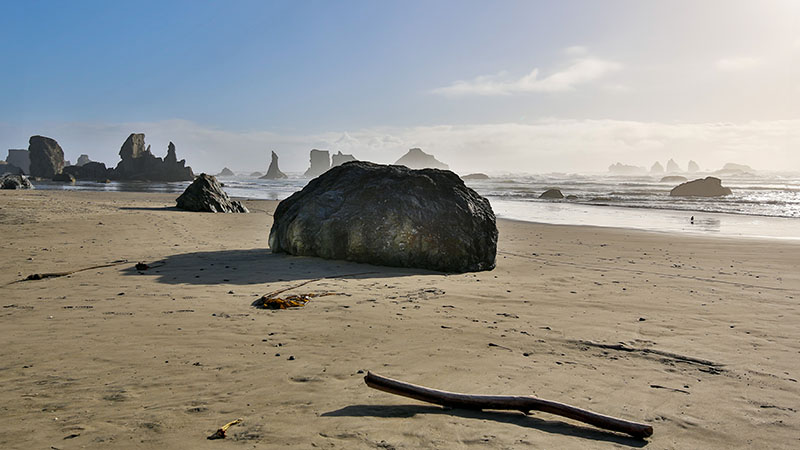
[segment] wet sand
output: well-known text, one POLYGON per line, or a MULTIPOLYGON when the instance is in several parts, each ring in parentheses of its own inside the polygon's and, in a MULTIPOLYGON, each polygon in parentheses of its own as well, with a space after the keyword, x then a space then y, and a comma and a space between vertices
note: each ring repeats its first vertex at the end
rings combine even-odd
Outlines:
POLYGON ((800 443, 800 327, 800 244, 792 241, 712 238, 628 230, 501 221, 497 266, 494 271, 456 275, 271 254, 266 243, 275 201, 245 201, 252 214, 203 214, 174 210, 174 194, 31 191, 0 192, 0 343, 0 448, 313 448, 696 448, 796 448, 800 443), (365 370, 435 388, 479 394, 528 394, 655 426, 652 439, 638 440, 544 413, 482 412, 440 408, 371 389, 362 382, 365 370), (262 295, 319 279, 285 293, 336 293, 312 299, 305 308, 274 311, 257 310, 250 304, 262 295), (226 440, 205 440, 218 426, 240 417, 226 440), (60 273, 107 265, 62 276, 18 282, 33 273, 60 273), (142 272, 133 267, 141 260, 155 267, 142 272))

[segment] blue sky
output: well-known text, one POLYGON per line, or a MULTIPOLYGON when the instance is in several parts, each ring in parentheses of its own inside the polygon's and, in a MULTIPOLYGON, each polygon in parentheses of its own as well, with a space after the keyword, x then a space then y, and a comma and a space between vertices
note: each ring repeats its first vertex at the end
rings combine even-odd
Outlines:
POLYGON ((69 158, 84 152, 113 166, 119 146, 130 132, 145 132, 157 155, 170 139, 191 165, 212 171, 227 165, 243 171, 263 163, 274 149, 288 170, 302 171, 312 146, 340 150, 364 159, 393 163, 408 147, 421 146, 457 168, 497 171, 601 170, 616 160, 649 166, 655 159, 697 160, 710 169, 731 159, 775 169, 798 164, 800 105, 800 5, 791 1, 740 2, 632 1, 497 2, 443 1, 198 1, 124 2, 2 1, 0 10, 0 148, 24 148, 31 134, 46 134, 60 141, 69 158), (772 152, 774 163, 763 164, 764 151, 772 152))

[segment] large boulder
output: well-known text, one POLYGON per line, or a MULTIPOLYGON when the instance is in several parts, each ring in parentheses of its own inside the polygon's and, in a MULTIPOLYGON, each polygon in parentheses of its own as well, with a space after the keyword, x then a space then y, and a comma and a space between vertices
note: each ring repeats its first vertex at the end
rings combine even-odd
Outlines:
POLYGON ((330 156, 328 150, 322 150, 312 149, 310 152, 310 167, 304 174, 305 177, 317 177, 330 169, 330 156))
POLYGON ((110 170, 106 168, 105 163, 91 161, 83 165, 68 166, 63 169, 63 173, 72 175, 78 180, 105 181, 110 176, 110 170))
POLYGON ((30 176, 49 179, 53 178, 56 174, 60 174, 65 165, 64 154, 62 149, 55 140, 47 137, 37 135, 29 138, 30 176))
POLYGON ((343 164, 347 162, 356 161, 356 158, 351 154, 344 154, 339 150, 336 155, 332 155, 331 167, 335 167, 343 164))
POLYGON ((355 161, 331 169, 279 204, 275 212, 269 242, 271 251, 392 266, 421 268, 447 272, 480 271, 494 269, 498 234, 494 214, 488 201, 471 189, 453 172, 433 169, 414 170, 401 166, 391 166, 355 161))
POLYGON ((164 159, 155 156, 151 153, 149 145, 145 148, 144 133, 132 133, 121 147, 119 154, 122 159, 110 173, 110 178, 121 180, 164 181, 187 181, 195 179, 191 167, 185 166, 185 160, 177 160, 174 143, 169 142, 167 154, 164 159))
POLYGON ((562 193, 559 189, 555 188, 551 188, 549 189, 548 189, 539 196, 540 199, 563 199, 564 197, 562 193))
POLYGON ((34 188, 28 179, 28 178, 23 175, 15 174, 6 174, 0 178, 0 189, 32 189, 34 188))
POLYGON ((190 211, 206 212, 237 213, 246 213, 249 211, 238 201, 231 200, 223 190, 221 185, 214 176, 203 173, 196 177, 190 185, 176 200, 178 208, 190 211))
POLYGON ((395 162, 396 165, 402 165, 413 169, 434 168, 445 170, 449 170, 449 166, 437 160, 433 155, 425 153, 419 148, 411 148, 408 152, 395 162))
POLYGON ((731 188, 721 186, 721 181, 719 178, 711 177, 707 177, 704 179, 699 179, 680 184, 671 190, 670 196, 685 196, 708 197, 712 197, 723 196, 732 194, 731 188))
POLYGON ((30 162, 29 151, 26 149, 9 149, 7 157, 5 161, 21 169, 24 174, 30 174, 30 162))
MULTIPOLYGON (((287 178, 287 175, 280 171, 278 163, 278 156, 273 150, 271 153, 271 161, 268 170, 266 174, 259 177, 262 179, 283 179, 287 178)), ((312 153, 312 167, 314 158, 312 153)))

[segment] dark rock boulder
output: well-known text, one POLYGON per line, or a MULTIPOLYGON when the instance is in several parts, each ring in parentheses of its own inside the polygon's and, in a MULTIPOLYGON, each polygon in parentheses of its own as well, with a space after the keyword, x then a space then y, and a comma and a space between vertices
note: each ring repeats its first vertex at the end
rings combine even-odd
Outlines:
POLYGON ((329 151, 313 149, 310 152, 310 167, 304 174, 304 176, 313 178, 318 176, 330 169, 330 160, 329 151))
MULTIPOLYGON (((259 178, 266 179, 283 179, 287 178, 287 175, 280 171, 278 163, 278 157, 274 150, 271 154, 271 161, 267 173, 259 178)), ((314 161, 314 156, 313 152, 316 150, 312 150, 312 155, 311 162, 313 169, 314 161)), ((309 172, 311 169, 309 167, 309 172)))
POLYGON ((29 143, 30 171, 30 176, 50 179, 61 172, 65 165, 64 154, 62 149, 54 139, 37 135, 30 138, 29 143))
POLYGON ((711 177, 707 177, 704 179, 699 179, 684 183, 677 186, 670 191, 670 196, 685 196, 708 197, 712 197, 723 196, 732 194, 731 188, 721 186, 721 181, 719 178, 711 177))
POLYGON ((174 143, 170 142, 168 146, 168 152, 164 159, 154 156, 151 152, 149 146, 145 147, 144 134, 140 133, 135 133, 130 135, 121 148, 119 153, 121 160, 110 173, 110 178, 118 180, 168 181, 187 181, 195 179, 191 167, 185 166, 185 160, 177 160, 174 143))
POLYGON ((91 162, 92 162, 89 157, 85 154, 81 154, 77 160, 76 164, 74 165, 79 166, 83 166, 91 162))
POLYGON ((473 173, 460 177, 464 180, 486 180, 491 178, 487 175, 483 173, 473 173))
POLYGON ((395 165, 402 165, 413 169, 434 168, 448 170, 449 166, 437 160, 433 155, 425 153, 419 148, 412 148, 403 156, 395 162, 395 165))
POLYGON ((9 149, 7 159, 6 157, 6 162, 17 167, 21 169, 24 174, 30 174, 30 162, 29 151, 25 149, 9 149))
POLYGON ((539 197, 541 199, 563 199, 564 197, 562 193, 559 189, 555 188, 551 188, 542 193, 539 197))
POLYGON ((228 168, 226 167, 224 167, 222 171, 218 174, 215 176, 220 177, 231 177, 235 176, 235 173, 228 168))
POLYGON ((231 213, 246 213, 249 211, 238 201, 231 200, 223 190, 221 185, 214 176, 209 175, 202 173, 196 177, 189 187, 176 199, 177 207, 189 211, 231 213))
POLYGON ((91 161, 81 166, 76 165, 63 168, 63 173, 72 175, 78 180, 104 180, 108 178, 110 174, 110 170, 106 168, 104 163, 91 161))
POLYGON ((494 214, 488 201, 471 189, 453 172, 433 169, 414 170, 401 166, 388 166, 358 161, 346 163, 331 169, 279 204, 275 212, 269 242, 271 251, 391 266, 421 268, 447 272, 461 272, 494 269, 498 234, 494 214))
POLYGON ((58 182, 71 183, 75 183, 76 179, 76 177, 69 173, 61 172, 63 173, 56 174, 52 179, 52 181, 58 182))
POLYGON ((688 181, 687 177, 681 176, 665 176, 661 178, 659 182, 664 183, 668 182, 671 183, 682 183, 688 181))
POLYGON ((0 189, 32 189, 34 188, 28 179, 28 178, 23 175, 15 174, 6 174, 0 178, 0 189))
POLYGON ((339 150, 338 153, 332 156, 331 167, 335 167, 347 162, 356 161, 356 158, 351 154, 344 154, 339 150))

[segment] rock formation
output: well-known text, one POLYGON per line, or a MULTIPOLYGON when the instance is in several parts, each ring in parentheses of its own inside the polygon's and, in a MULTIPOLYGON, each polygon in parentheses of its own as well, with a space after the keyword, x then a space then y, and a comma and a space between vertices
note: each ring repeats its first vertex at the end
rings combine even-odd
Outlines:
POLYGON ((215 176, 220 177, 231 177, 235 176, 235 173, 228 168, 226 167, 224 167, 220 173, 215 176))
POLYGON ((646 168, 642 167, 630 165, 626 165, 618 162, 613 164, 608 167, 608 171, 616 175, 633 175, 642 174, 646 173, 646 168))
POLYGON ((37 135, 31 137, 29 141, 30 175, 34 177, 39 177, 48 179, 52 179, 55 175, 60 173, 65 165, 63 150, 54 139, 37 135))
POLYGON ((24 174, 24 171, 19 167, 15 165, 9 163, 5 161, 0 160, 0 175, 6 174, 10 174, 19 175, 24 174))
POLYGON ((653 174, 660 174, 664 173, 664 169, 662 165, 657 161, 651 166, 650 173, 653 174))
POLYGON ((264 174, 260 172, 256 171, 249 174, 249 177, 254 178, 259 178, 263 176, 264 174))
POLYGON ((25 149, 9 149, 7 159, 6 157, 6 162, 15 166, 21 169, 25 175, 30 173, 30 162, 29 151, 25 149))
POLYGON ((268 242, 272 251, 392 266, 421 268, 449 272, 488 270, 494 268, 498 233, 494 214, 488 201, 466 186, 454 172, 431 169, 415 170, 400 166, 389 166, 357 161, 333 168, 278 204, 268 242))
POLYGON ((68 166, 63 169, 63 173, 72 175, 76 180, 87 180, 104 182, 109 176, 112 171, 106 168, 104 163, 91 161, 81 166, 68 166))
POLYGON ((677 163, 672 159, 671 159, 667 162, 666 171, 668 173, 676 173, 681 171, 677 163))
POLYGON ((395 162, 395 165, 402 165, 412 169, 433 168, 448 170, 449 166, 437 160, 433 155, 425 153, 419 148, 412 148, 403 156, 395 162))
POLYGON ((28 178, 23 175, 15 174, 6 174, 0 178, 0 189, 32 189, 34 188, 28 179, 28 178))
POLYGON ((91 162, 92 162, 89 157, 85 154, 81 154, 77 160, 76 164, 74 165, 79 166, 83 166, 91 162))
POLYGON ((221 185, 214 176, 203 173, 196 177, 194 181, 187 188, 176 200, 178 208, 190 211, 219 213, 246 213, 249 211, 238 201, 231 200, 223 190, 221 185))
POLYGON ((666 182, 673 183, 682 183, 688 181, 687 177, 681 176, 665 176, 661 178, 659 182, 664 183, 668 183, 666 182))
POLYGON ((330 169, 330 160, 329 151, 313 149, 310 152, 310 167, 304 174, 305 177, 315 178, 330 169))
POLYGON ((170 142, 168 146, 168 151, 166 156, 163 160, 159 157, 155 157, 150 151, 150 147, 145 148, 144 133, 135 133, 130 135, 122 146, 119 153, 121 159, 116 168, 110 171, 110 178, 118 180, 174 181, 186 181, 193 180, 194 176, 191 167, 185 167, 185 160, 177 160, 174 143, 170 142))
POLYGON ((564 197, 562 193, 559 189, 553 188, 549 189, 548 189, 539 196, 540 199, 563 199, 564 197))
POLYGON ((75 183, 76 179, 75 176, 72 175, 68 173, 62 172, 63 173, 56 174, 52 179, 52 181, 58 182, 71 183, 75 183))
MULTIPOLYGON (((278 161, 278 156, 273 150, 271 153, 271 161, 266 174, 259 178, 266 179, 283 179, 287 178, 287 175, 280 171, 278 161)), ((311 159, 312 169, 314 162, 314 150, 312 150, 312 155, 311 159)), ((311 169, 309 167, 309 172, 311 169)))
POLYGON ((699 171, 700 169, 699 165, 694 161, 692 160, 690 160, 688 164, 688 170, 686 170, 690 173, 695 173, 699 171))
POLYGON ((491 178, 487 175, 483 173, 473 173, 460 177, 464 180, 486 180, 491 178))
POLYGON ((711 177, 707 177, 704 179, 699 179, 684 183, 677 186, 670 191, 670 196, 685 196, 708 197, 713 197, 729 195, 732 193, 731 189, 721 185, 721 181, 719 178, 711 177))
POLYGON ((331 167, 335 167, 345 163, 345 162, 356 161, 356 158, 351 154, 344 154, 339 150, 338 153, 332 156, 331 167))

